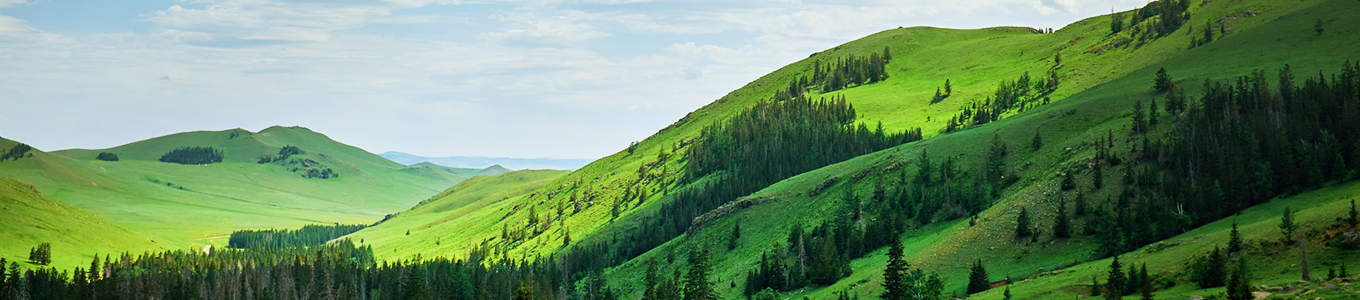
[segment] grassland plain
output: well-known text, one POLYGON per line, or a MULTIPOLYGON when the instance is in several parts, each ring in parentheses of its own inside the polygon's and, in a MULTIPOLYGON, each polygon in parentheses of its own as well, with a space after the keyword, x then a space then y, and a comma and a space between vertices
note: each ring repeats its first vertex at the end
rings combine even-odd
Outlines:
MULTIPOLYGON (((1191 1, 1191 19, 1177 31, 1146 43, 1119 44, 1131 33, 1109 34, 1109 16, 1092 17, 1048 34, 1037 34, 1026 28, 992 28, 973 30, 902 28, 881 32, 816 54, 766 75, 685 117, 630 149, 606 157, 548 184, 525 197, 513 198, 498 204, 499 213, 479 216, 473 213, 452 221, 456 228, 522 226, 531 205, 541 213, 569 194, 591 194, 598 204, 568 216, 548 232, 518 243, 496 242, 499 231, 484 232, 468 240, 489 241, 515 258, 557 252, 568 229, 573 239, 614 234, 634 225, 634 217, 657 210, 681 175, 679 153, 699 130, 763 99, 801 75, 810 75, 813 62, 879 52, 888 46, 893 54, 887 81, 826 94, 846 96, 858 110, 860 122, 883 122, 888 131, 923 126, 927 140, 857 158, 788 179, 751 196, 775 199, 708 223, 697 236, 681 237, 607 273, 608 278, 632 298, 641 293, 636 281, 646 260, 656 258, 675 269, 684 263, 669 264, 693 246, 713 246, 725 240, 737 218, 747 230, 738 249, 718 254, 715 261, 720 290, 728 298, 739 297, 740 276, 759 259, 759 254, 787 235, 791 219, 811 224, 839 205, 831 197, 807 197, 804 192, 832 177, 845 177, 870 169, 869 176, 861 180, 893 182, 897 175, 881 171, 911 159, 927 148, 933 156, 955 156, 966 171, 980 164, 982 149, 996 133, 1015 149, 1027 144, 1037 131, 1045 137, 1044 151, 1016 150, 1009 159, 1020 169, 1022 179, 988 210, 981 213, 979 225, 969 227, 966 220, 934 224, 909 232, 905 242, 913 265, 945 274, 948 292, 960 292, 967 264, 979 258, 998 264, 991 266, 992 281, 1042 274, 1072 262, 1083 263, 1050 278, 1068 278, 1070 285, 1015 285, 1019 294, 1042 298, 1074 296, 1104 264, 1090 261, 1095 244, 1084 238, 1029 244, 1015 242, 1006 233, 1014 228, 1014 213, 1024 206, 1036 213, 1040 224, 1048 224, 1057 200, 1070 194, 1053 195, 1059 180, 1052 174, 1083 163, 1095 154, 1090 144, 1108 131, 1114 131, 1122 148, 1128 146, 1129 111, 1135 100, 1162 99, 1151 88, 1153 73, 1163 66, 1190 95, 1198 95, 1200 81, 1231 79, 1259 69, 1270 74, 1289 63, 1297 75, 1336 71, 1342 61, 1358 59, 1345 50, 1360 45, 1359 23, 1350 15, 1360 7, 1356 1, 1191 1), (941 135, 943 122, 965 105, 985 98, 1003 80, 1012 80, 1027 72, 1036 77, 1053 66, 1060 70, 1062 85, 1050 96, 1054 102, 992 124, 941 135), (650 198, 612 220, 609 204, 635 183, 646 187, 650 198), (1203 46, 1190 48, 1191 40, 1208 23, 1222 24, 1226 34, 1203 46), (935 89, 947 79, 953 84, 954 95, 937 104, 928 104, 935 89), (1329 29, 1320 37, 1311 30, 1319 19, 1329 29), (1061 52, 1062 64, 1053 60, 1061 52)), ((848 289, 860 297, 873 297, 880 289, 882 254, 852 262, 855 273, 831 287, 800 291, 789 297, 829 298, 831 293, 848 289)), ((388 259, 412 257, 420 251, 394 251, 405 244, 374 244, 378 254, 388 259)), ((1156 274, 1178 273, 1185 255, 1165 257, 1183 260, 1149 264, 1156 274)), ((1246 226, 1253 236, 1268 235, 1266 222, 1246 226)), ((1192 291, 1185 283, 1166 293, 1205 294, 1211 291, 1192 291)), ((1103 199, 1118 188, 1087 191, 1093 199, 1103 199)), ((1345 184, 1315 193, 1347 193, 1351 185, 1345 184)), ((1187 234, 1206 235, 1217 223, 1187 234)), ((1203 249, 1203 245, 1186 242, 1179 249, 1203 249)), ((999 290, 978 295, 985 298, 999 298, 999 290)), ((429 239, 448 232, 429 232, 419 238, 429 239)), ((868 194, 866 184, 855 185, 861 195, 868 194)), ((1310 215, 1326 211, 1310 208, 1310 215)), ((1280 264, 1294 258, 1279 257, 1280 264)))
POLYGON ((103 255, 127 252, 138 253, 165 249, 156 237, 133 232, 67 204, 52 200, 40 194, 35 187, 11 178, 0 177, 0 221, 0 253, 0 257, 12 262, 19 262, 27 268, 28 250, 44 242, 52 243, 52 266, 67 270, 77 267, 87 267, 96 253, 103 255))
MULTIPOLYGON (((254 133, 241 129, 181 133, 137 142, 109 149, 56 151, 50 153, 34 150, 32 157, 0 163, 0 175, 15 178, 36 186, 43 194, 101 217, 130 230, 163 238, 158 243, 170 248, 224 245, 226 236, 235 229, 292 228, 315 223, 371 223, 382 219, 384 215, 404 209, 466 178, 443 169, 426 166, 407 167, 354 147, 337 142, 305 128, 276 126, 254 133), (341 176, 328 179, 304 178, 288 166, 275 163, 258 164, 259 156, 277 154, 282 147, 292 145, 306 152, 291 158, 311 160, 332 169, 341 176), (211 146, 224 152, 224 162, 205 165, 182 165, 157 161, 161 155, 173 149, 189 146, 211 146), (120 161, 103 161, 94 159, 101 151, 118 154, 120 161)), ((3 140, 0 147, 8 148, 16 142, 3 140)), ((461 170, 474 173, 483 170, 461 170)))

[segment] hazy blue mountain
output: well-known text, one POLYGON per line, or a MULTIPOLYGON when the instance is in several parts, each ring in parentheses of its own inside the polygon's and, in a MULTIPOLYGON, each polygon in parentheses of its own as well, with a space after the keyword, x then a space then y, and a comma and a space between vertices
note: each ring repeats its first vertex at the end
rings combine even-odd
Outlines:
POLYGON ((385 158, 406 165, 413 165, 426 162, 448 167, 461 168, 486 168, 495 164, 511 170, 540 169, 574 170, 584 166, 592 161, 592 159, 564 159, 542 158, 515 158, 493 157, 465 157, 461 156, 445 157, 424 157, 401 152, 390 151, 379 155, 385 158))

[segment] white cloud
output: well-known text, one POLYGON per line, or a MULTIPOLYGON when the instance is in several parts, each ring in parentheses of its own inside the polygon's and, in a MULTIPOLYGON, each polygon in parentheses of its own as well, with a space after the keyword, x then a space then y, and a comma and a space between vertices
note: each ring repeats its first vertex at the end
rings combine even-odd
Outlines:
POLYGON ((0 0, 0 8, 8 7, 20 4, 22 4, 26 3, 26 0, 0 0))
MULTIPOLYGON (((255 130, 277 124, 308 126, 339 140, 377 152, 389 150, 446 155, 596 157, 612 153, 699 107, 779 67, 850 40, 898 26, 982 27, 1022 22, 1066 24, 1083 14, 1106 14, 1110 3, 1142 0, 938 0, 916 1, 870 0, 833 1, 827 0, 695 0, 677 3, 645 0, 510 0, 506 1, 386 0, 380 2, 251 0, 197 0, 143 14, 136 20, 151 25, 149 29, 122 28, 101 33, 64 35, 43 31, 18 18, 0 15, 0 83, 0 95, 17 104, 0 111, 0 128, 10 137, 47 149, 105 147, 179 131, 243 127, 255 130)), ((0 0, 0 7, 18 5, 25 1, 0 0)))

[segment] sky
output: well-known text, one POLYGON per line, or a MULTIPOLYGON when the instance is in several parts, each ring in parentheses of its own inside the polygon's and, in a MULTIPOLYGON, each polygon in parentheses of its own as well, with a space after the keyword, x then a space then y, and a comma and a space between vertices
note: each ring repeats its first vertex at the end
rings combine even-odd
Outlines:
POLYGON ((119 0, 0 0, 0 136, 48 151, 73 148, 100 149, 178 132, 242 128, 255 132, 274 125, 303 126, 374 153, 397 151, 426 156, 597 158, 612 154, 668 125, 688 113, 765 74, 814 53, 885 29, 916 26, 955 28, 1018 26, 1057 29, 1084 18, 1140 7, 1147 0, 699 0, 677 1, 629 0, 373 0, 119 0))

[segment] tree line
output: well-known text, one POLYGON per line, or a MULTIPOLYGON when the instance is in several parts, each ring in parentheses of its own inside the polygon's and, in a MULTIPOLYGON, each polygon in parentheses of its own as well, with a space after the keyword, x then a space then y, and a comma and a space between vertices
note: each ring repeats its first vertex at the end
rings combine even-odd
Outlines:
MULTIPOLYGON (((896 133, 885 132, 880 124, 872 131, 864 123, 854 124, 856 113, 844 96, 832 99, 810 100, 800 96, 782 101, 763 101, 746 109, 727 120, 705 127, 683 153, 685 187, 674 191, 665 191, 671 199, 655 213, 641 216, 618 235, 585 240, 571 246, 564 255, 573 273, 586 273, 615 265, 638 256, 686 232, 694 218, 722 205, 786 178, 861 155, 921 139, 920 129, 914 129, 896 133)), ((647 198, 644 191, 628 194, 641 200, 647 198)))
POLYGON ((32 147, 23 143, 19 143, 9 149, 4 153, 0 157, 0 162, 13 159, 13 160, 17 160, 24 157, 27 153, 33 149, 32 147))
POLYGON ((184 147, 172 150, 162 156, 159 161, 163 162, 193 165, 216 163, 222 162, 224 155, 221 150, 217 150, 210 146, 202 147, 184 147))
MULTIPOLYGON (((1203 94, 1197 99, 1186 99, 1181 87, 1167 87, 1166 104, 1162 109, 1144 109, 1141 100, 1133 106, 1130 128, 1134 129, 1124 145, 1117 146, 1113 132, 1091 143, 1098 149, 1089 173, 1092 190, 1106 188, 1104 176, 1108 173, 1122 174, 1122 184, 1113 199, 1090 199, 1079 191, 1072 201, 1075 207, 1074 217, 1085 224, 1082 233, 1096 237, 1104 256, 1116 255, 1231 215, 1280 195, 1294 194, 1334 181, 1350 180, 1360 166, 1360 65, 1346 62, 1339 74, 1311 76, 1298 85, 1288 66, 1279 71, 1274 89, 1262 71, 1226 82, 1204 81, 1203 94), (1158 128, 1158 116, 1164 111, 1174 118, 1167 127, 1158 128)), ((1148 107, 1156 107, 1154 98, 1148 107)))
POLYGON ((228 241, 228 247, 240 249, 277 249, 323 245, 327 242, 358 231, 368 226, 363 224, 344 225, 340 224, 328 225, 318 225, 308 224, 299 229, 246 230, 240 230, 232 232, 228 241))
MULTIPOLYGON (((1046 96, 1056 90, 1061 82, 1057 69, 1061 56, 1055 56, 1055 65, 1047 71, 1046 76, 1034 78, 1027 71, 1015 80, 1004 80, 998 84, 997 89, 983 101, 965 105, 958 114, 950 118, 943 132, 953 132, 969 126, 985 124, 1001 119, 1004 113, 1016 111, 1022 112, 1035 106, 1046 104, 1050 101, 1046 96)), ((937 99, 942 99, 939 95, 937 90, 937 99)))

